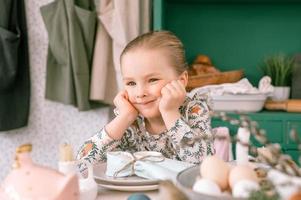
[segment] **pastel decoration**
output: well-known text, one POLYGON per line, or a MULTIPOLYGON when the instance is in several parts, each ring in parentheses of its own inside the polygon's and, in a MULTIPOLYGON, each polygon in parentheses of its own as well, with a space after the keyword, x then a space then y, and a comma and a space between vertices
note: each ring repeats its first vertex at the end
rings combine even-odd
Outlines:
POLYGON ((220 158, 226 162, 227 162, 232 158, 232 154, 230 138, 229 129, 226 127, 216 127, 218 128, 214 128, 213 131, 215 134, 216 138, 214 141, 215 155, 216 155, 220 158))
POLYGON ((240 127, 238 130, 237 136, 239 141, 239 142, 236 143, 236 160, 237 164, 247 164, 248 162, 249 156, 249 152, 248 154, 249 149, 247 145, 249 144, 250 135, 250 131, 248 129, 240 127))
POLYGON ((72 200, 79 200, 79 188, 78 179, 75 174, 71 174, 65 175, 53 169, 38 165, 33 162, 30 156, 30 153, 32 149, 32 145, 30 144, 20 145, 16 150, 15 162, 11 171, 5 179, 0 188, 0 199, 10 200, 21 199, 36 199, 59 200, 65 199, 72 200), (41 184, 41 180, 43 180, 43 184, 41 184))

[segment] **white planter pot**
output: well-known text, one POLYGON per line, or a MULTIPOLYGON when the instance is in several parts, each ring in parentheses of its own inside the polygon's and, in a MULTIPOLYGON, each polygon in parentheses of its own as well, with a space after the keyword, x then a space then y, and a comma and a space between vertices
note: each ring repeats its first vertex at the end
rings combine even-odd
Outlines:
POLYGON ((274 91, 272 96, 271 97, 272 100, 277 101, 284 101, 288 99, 289 99, 290 93, 290 87, 274 86, 274 91))

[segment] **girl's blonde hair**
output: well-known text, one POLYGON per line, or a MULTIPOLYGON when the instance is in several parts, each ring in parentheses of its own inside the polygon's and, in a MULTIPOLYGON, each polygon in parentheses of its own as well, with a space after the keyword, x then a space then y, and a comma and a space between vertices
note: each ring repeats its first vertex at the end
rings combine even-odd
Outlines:
POLYGON ((166 31, 152 31, 154 32, 149 32, 141 35, 137 37, 133 40, 127 44, 122 53, 121 52, 120 60, 122 60, 123 55, 130 51, 134 50, 138 48, 153 49, 162 49, 167 51, 169 55, 170 60, 172 64, 172 67, 174 67, 178 74, 182 74, 183 72, 187 70, 187 65, 185 55, 184 47, 182 43, 172 32, 166 31))

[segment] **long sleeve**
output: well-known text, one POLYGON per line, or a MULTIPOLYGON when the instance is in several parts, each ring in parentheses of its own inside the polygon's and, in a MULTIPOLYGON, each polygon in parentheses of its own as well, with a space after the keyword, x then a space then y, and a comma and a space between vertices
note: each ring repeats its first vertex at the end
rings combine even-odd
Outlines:
POLYGON ((187 138, 187 139, 191 138, 195 136, 200 136, 204 135, 211 136, 211 123, 209 111, 210 111, 208 106, 206 103, 205 99, 198 96, 195 96, 193 100, 190 101, 186 107, 182 108, 182 112, 184 113, 181 118, 176 121, 174 126, 169 130, 167 134, 168 134, 171 140, 172 144, 176 150, 177 158, 183 161, 194 163, 200 163, 206 155, 210 155, 214 152, 213 149, 213 141, 210 140, 197 142, 192 146, 181 146, 181 142, 183 138, 187 138))
POLYGON ((88 161, 93 164, 99 162, 107 160, 105 156, 106 152, 106 151, 110 151, 116 149, 116 147, 120 144, 120 140, 113 140, 106 132, 104 128, 86 141, 84 143, 81 147, 78 153, 77 158, 78 159, 83 159, 88 161))
MULTIPOLYGON (((81 147, 77 155, 77 159, 79 160, 86 161, 92 164, 98 164, 96 163, 106 162, 106 153, 110 151, 129 151, 136 152, 139 144, 138 142, 137 144, 137 140, 138 139, 134 138, 136 129, 135 128, 131 126, 125 132, 124 136, 119 140, 115 140, 110 137, 107 133, 104 127, 103 129, 102 129, 89 139, 86 141, 84 143, 81 147)), ((81 172, 85 171, 86 167, 84 163, 81 163, 79 167, 81 172)))
MULTIPOLYGON (((103 128, 97 133, 89 139, 86 141, 84 143, 80 148, 80 149, 77 155, 77 159, 82 161, 86 161, 92 164, 95 164, 106 161, 106 153, 107 151, 111 151, 117 148, 117 147, 120 143, 120 140, 114 140, 106 133, 105 128, 103 128)), ((81 162, 79 166, 81 172, 84 173, 84 172, 87 168, 85 163, 81 162)))

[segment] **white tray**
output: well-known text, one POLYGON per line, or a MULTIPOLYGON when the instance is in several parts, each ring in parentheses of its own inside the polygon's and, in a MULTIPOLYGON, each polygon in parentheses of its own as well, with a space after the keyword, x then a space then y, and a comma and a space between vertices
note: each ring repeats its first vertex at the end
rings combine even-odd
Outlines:
POLYGON ((213 108, 214 111, 226 111, 251 112, 256 112, 261 111, 263 107, 267 97, 263 94, 238 94, 232 95, 229 94, 225 95, 217 96, 213 95, 211 96, 212 100, 213 108))

